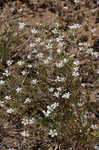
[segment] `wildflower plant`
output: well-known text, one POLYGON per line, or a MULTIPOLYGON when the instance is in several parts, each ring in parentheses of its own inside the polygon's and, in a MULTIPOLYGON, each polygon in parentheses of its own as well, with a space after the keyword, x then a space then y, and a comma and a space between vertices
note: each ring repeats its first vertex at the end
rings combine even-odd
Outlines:
MULTIPOLYGON (((25 130, 19 134, 25 137, 34 139, 34 138, 38 140, 38 136, 45 142, 45 137, 48 142, 54 141, 53 142, 60 140, 60 145, 64 144, 65 146, 68 144, 72 145, 72 142, 76 142, 80 145, 86 145, 94 141, 97 135, 96 133, 97 127, 94 123, 94 121, 90 119, 90 115, 89 111, 85 107, 88 102, 89 98, 87 94, 83 95, 81 90, 87 86, 82 82, 80 68, 80 63, 79 56, 76 60, 73 53, 69 55, 65 50, 64 47, 66 43, 64 41, 64 37, 58 25, 52 29, 46 27, 41 24, 37 24, 36 26, 32 27, 31 32, 31 40, 28 44, 28 46, 31 50, 31 53, 27 54, 28 52, 24 54, 26 56, 13 59, 6 60, 8 65, 7 69, 4 70, 0 76, 0 87, 1 89, 5 87, 5 92, 1 92, 1 96, 2 102, 0 102, 0 106, 5 107, 7 113, 6 117, 16 116, 20 116, 21 124, 25 126, 25 130), (42 30, 42 34, 39 35, 40 30, 42 30), (46 29, 48 34, 44 34, 46 29), (41 44, 44 39, 44 45, 41 44), (26 130, 30 127, 30 131, 26 130), (57 33, 57 40, 55 37, 57 33)), ((78 24, 70 26, 68 30, 74 30, 78 29, 82 26, 78 24)), ((19 23, 19 29, 24 31, 24 23, 19 23)), ((76 3, 80 1, 75 1, 76 3)), ((49 148, 47 145, 47 149, 49 148)))

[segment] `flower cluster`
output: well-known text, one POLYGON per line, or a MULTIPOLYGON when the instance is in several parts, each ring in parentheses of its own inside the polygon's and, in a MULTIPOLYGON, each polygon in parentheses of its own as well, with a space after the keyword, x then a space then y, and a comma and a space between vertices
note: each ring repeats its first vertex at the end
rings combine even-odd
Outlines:
POLYGON ((31 119, 23 118, 22 123, 23 124, 26 126, 26 125, 31 124, 35 122, 35 118, 33 116, 31 119))
POLYGON ((11 108, 9 108, 8 110, 7 108, 7 113, 11 113, 10 114, 15 111, 11 108))
POLYGON ((55 80, 55 82, 64 82, 66 80, 64 79, 66 78, 57 76, 55 80))
POLYGON ((19 65, 23 65, 24 63, 24 61, 18 61, 17 64, 19 65))
POLYGON ((82 26, 78 24, 74 24, 74 25, 68 27, 71 29, 78 29, 82 26))
POLYGON ((87 54, 92 54, 90 55, 97 57, 95 58, 99 57, 99 52, 94 52, 94 49, 92 48, 88 48, 86 51, 87 54))
POLYGON ((59 62, 56 62, 56 67, 58 68, 62 68, 65 64, 67 61, 67 59, 65 58, 59 62))
POLYGON ((79 61, 77 60, 78 61, 74 61, 74 66, 75 64, 74 70, 72 74, 72 76, 76 77, 79 76, 79 72, 78 71, 79 69, 78 64, 79 66, 79 61))

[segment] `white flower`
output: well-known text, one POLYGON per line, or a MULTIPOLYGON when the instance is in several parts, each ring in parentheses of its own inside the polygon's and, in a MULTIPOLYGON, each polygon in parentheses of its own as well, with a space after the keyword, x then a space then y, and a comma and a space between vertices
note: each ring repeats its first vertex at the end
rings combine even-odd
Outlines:
POLYGON ((54 92, 54 95, 52 95, 58 98, 60 94, 59 91, 58 92, 54 92))
POLYGON ((55 34, 59 33, 58 32, 58 31, 55 27, 54 30, 51 31, 55 34))
POLYGON ((49 60, 47 59, 42 61, 45 63, 43 64, 49 64, 49 60))
POLYGON ((74 65, 79 65, 79 60, 75 61, 74 60, 74 65))
POLYGON ((83 103, 79 103, 78 101, 77 105, 78 107, 82 107, 83 105, 83 103))
POLYGON ((11 100, 11 96, 5 96, 6 101, 7 100, 11 100))
POLYGON ((83 115, 85 121, 87 121, 88 117, 88 115, 86 114, 83 115))
POLYGON ((72 75, 72 76, 76 77, 79 76, 79 73, 74 71, 72 75))
POLYGON ((44 46, 48 49, 52 49, 52 44, 48 43, 48 44, 44 46))
POLYGON ((74 67, 74 70, 75 72, 78 71, 79 67, 74 67))
POLYGON ((28 64, 28 68, 32 68, 32 64, 28 64))
POLYGON ((27 125, 29 124, 29 120, 27 118, 23 118, 22 123, 22 124, 27 125))
POLYGON ((30 98, 26 98, 24 103, 31 102, 31 99, 30 98))
POLYGON ((93 48, 88 48, 86 52, 86 53, 91 54, 93 54, 93 48))
POLYGON ((47 118, 50 114, 52 112, 48 109, 46 113, 45 110, 42 111, 47 118))
POLYGON ((58 135, 55 128, 54 130, 50 129, 49 136, 50 134, 52 138, 53 137, 58 135))
POLYGON ((59 103, 56 103, 56 102, 50 106, 47 106, 47 112, 44 110, 42 111, 47 118, 50 114, 51 113, 52 113, 54 109, 58 106, 59 106, 59 103))
POLYGON ((9 150, 17 150, 13 148, 8 148, 10 149, 6 149, 9 150))
POLYGON ((56 102, 50 106, 52 107, 50 108, 55 109, 58 105, 59 107, 59 103, 56 103, 56 102))
POLYGON ((57 39, 56 37, 56 41, 59 42, 62 40, 59 36, 57 39))
POLYGON ((29 132, 24 130, 25 131, 21 132, 21 135, 25 137, 29 137, 29 132))
POLYGON ((35 122, 35 118, 33 116, 30 120, 29 118, 29 124, 33 124, 35 122))
POLYGON ((31 55, 29 55, 28 54, 27 59, 31 59, 31 55))
POLYGON ((6 76, 8 77, 11 73, 7 70, 4 71, 6 72, 2 74, 6 76))
POLYGON ((48 58, 48 60, 52 60, 52 56, 48 56, 47 60, 48 58))
POLYGON ((36 23, 37 26, 42 26, 44 25, 40 23, 36 23))
POLYGON ((5 81, 1 80, 0 81, 0 85, 6 84, 5 83, 5 81))
POLYGON ((64 82, 66 80, 64 79, 66 78, 57 76, 55 80, 55 82, 64 82))
POLYGON ((38 32, 35 28, 30 31, 34 34, 38 33, 38 32))
POLYGON ((92 124, 91 127, 93 129, 97 129, 98 128, 97 125, 92 124))
POLYGON ((31 119, 23 118, 22 123, 23 124, 26 126, 26 125, 31 124, 35 122, 35 118, 33 116, 31 119))
POLYGON ((21 92, 22 88, 19 87, 16 89, 17 93, 21 92))
POLYGON ((63 78, 62 76, 60 79, 60 82, 64 82, 65 80, 64 76, 63 78))
POLYGON ((68 61, 65 57, 63 60, 64 64, 65 63, 68 61))
POLYGON ((69 99, 70 95, 71 95, 69 91, 68 93, 63 94, 62 97, 63 98, 69 99))
POLYGON ((86 86, 86 83, 81 83, 81 86, 84 87, 86 86))
POLYGON ((33 48, 32 53, 37 53, 37 49, 35 48, 33 48))
POLYGON ((36 46, 36 43, 30 43, 30 47, 33 48, 36 46))
POLYGON ((72 108, 75 108, 75 104, 72 104, 72 108))
POLYGON ((99 150, 99 145, 95 145, 95 150, 99 150))
POLYGON ((19 10, 21 13, 23 9, 21 8, 19 10))
POLYGON ((86 42, 85 43, 84 41, 83 46, 91 46, 86 42))
POLYGON ((74 0, 75 3, 79 3, 79 0, 74 0))
POLYGON ((24 63, 24 61, 18 61, 17 64, 19 65, 23 65, 24 63))
POLYGON ((37 39, 36 37, 36 42, 40 42, 41 40, 41 38, 39 36, 37 39))
POLYGON ((42 58, 44 54, 41 52, 37 54, 38 59, 39 58, 42 58))
POLYGON ((8 60, 7 63, 8 67, 9 66, 12 64, 13 60, 8 60))
POLYGON ((15 111, 11 108, 7 110, 7 113, 11 113, 15 111))
POLYGON ((92 33, 96 32, 96 28, 94 28, 92 29, 91 30, 92 33))
POLYGON ((62 62, 61 60, 58 64, 56 61, 56 67, 61 68, 64 66, 63 60, 62 62))
POLYGON ((0 101, 0 107, 4 107, 4 101, 0 101))
POLYGON ((19 23, 19 28, 20 30, 24 29, 25 24, 23 23, 19 23))
POLYGON ((30 82, 33 84, 37 84, 38 82, 38 80, 36 79, 34 79, 30 82))
POLYGON ((81 42, 77 45, 82 46, 83 46, 83 43, 81 42))
POLYGON ((54 40, 50 39, 45 40, 48 42, 46 43, 52 43, 52 41, 54 40))
POLYGON ((96 58, 99 57, 99 53, 97 52, 93 52, 93 54, 96 58))
MULTIPOLYGON (((76 29, 81 27, 82 26, 78 24, 74 24, 74 25, 68 27, 71 29, 76 29)), ((78 0, 74 0, 76 1, 78 0)))
POLYGON ((83 49, 83 47, 79 47, 79 50, 82 51, 83 49))
POLYGON ((53 92, 54 90, 54 88, 49 88, 49 92, 53 92))
POLYGON ((75 54, 71 54, 69 57, 71 58, 75 56, 75 54))
POLYGON ((44 40, 43 42, 40 42, 40 44, 41 46, 45 44, 44 40))
POLYGON ((51 106, 47 106, 47 108, 51 113, 58 105, 59 107, 59 103, 55 103, 57 102, 53 103, 51 106))
POLYGON ((61 49, 57 49, 57 53, 61 53, 63 51, 61 49))
POLYGON ((23 76, 26 75, 27 72, 23 70, 22 72, 21 72, 23 76))
POLYGON ((95 73, 99 74, 99 70, 95 73))
POLYGON ((60 87, 55 89, 57 89, 57 91, 61 92, 62 90, 62 88, 60 87))
POLYGON ((56 27, 59 27, 60 26, 58 22, 54 23, 55 28, 56 27))
POLYGON ((50 106, 47 106, 47 108, 51 113, 53 110, 54 109, 50 106))
POLYGON ((67 6, 63 7, 63 8, 67 10, 69 8, 67 6))

